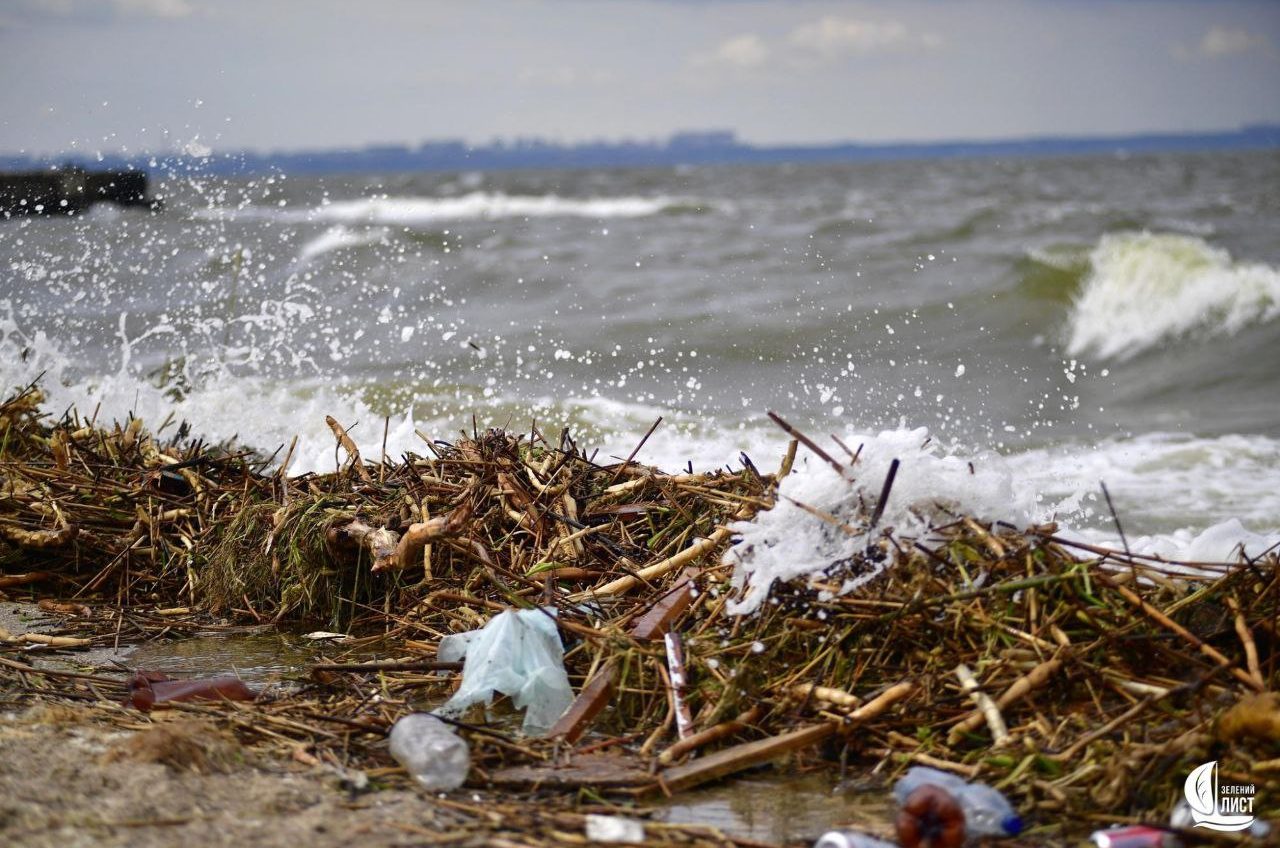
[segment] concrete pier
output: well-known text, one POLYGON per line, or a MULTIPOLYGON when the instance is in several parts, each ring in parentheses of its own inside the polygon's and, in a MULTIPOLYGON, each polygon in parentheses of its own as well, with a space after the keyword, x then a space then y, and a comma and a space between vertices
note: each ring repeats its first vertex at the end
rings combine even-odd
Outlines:
POLYGON ((108 202, 127 207, 141 206, 153 209, 158 208, 159 201, 148 197, 148 175, 143 171, 125 170, 87 171, 74 165, 42 171, 0 174, 0 215, 6 218, 23 215, 74 215, 85 211, 95 203, 108 202))

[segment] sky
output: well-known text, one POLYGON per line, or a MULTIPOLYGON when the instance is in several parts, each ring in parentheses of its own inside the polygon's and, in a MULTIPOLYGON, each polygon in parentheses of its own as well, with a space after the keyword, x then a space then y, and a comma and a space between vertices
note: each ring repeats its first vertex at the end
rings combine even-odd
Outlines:
POLYGON ((539 137, 555 141, 655 139, 683 130, 731 129, 752 143, 884 142, 1232 129, 1244 124, 1280 121, 1280 0, 945 0, 838 2, 799 0, 73 0, 0 0, 0 151, 12 153, 312 149, 459 139, 478 144, 497 138, 539 137))

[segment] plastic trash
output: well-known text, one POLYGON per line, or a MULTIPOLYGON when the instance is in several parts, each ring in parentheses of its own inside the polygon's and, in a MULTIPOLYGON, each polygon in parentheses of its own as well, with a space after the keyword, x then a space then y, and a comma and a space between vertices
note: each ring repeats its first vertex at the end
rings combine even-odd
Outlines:
POLYGON ((159 672, 151 672, 138 670, 129 680, 127 685, 128 695, 124 703, 143 711, 149 711, 155 707, 176 702, 215 700, 253 701, 258 695, 237 677, 226 675, 208 678, 174 680, 159 672))
POLYGON ((908 770, 895 786, 893 792, 896 801, 900 807, 905 806, 908 798, 918 789, 927 785, 936 786, 951 795, 958 803, 964 815, 966 835, 970 838, 1016 836, 1023 829, 1023 822, 1008 800, 997 790, 985 783, 970 783, 955 775, 928 767, 917 766, 908 770))
POLYGON ((815 843, 813 848, 898 848, 894 844, 856 831, 841 831, 837 830, 823 834, 815 843))
POLYGON ((1098 848, 1179 848, 1181 841, 1171 832, 1144 825, 1135 825, 1098 830, 1091 834, 1090 841, 1098 848))
POLYGON ((525 710, 523 729, 527 735, 541 735, 548 731, 573 700, 573 692, 563 665, 563 648, 554 619, 555 608, 502 611, 479 630, 444 637, 439 644, 438 657, 443 662, 457 662, 465 657, 461 687, 438 712, 449 715, 459 714, 475 703, 491 703, 495 693, 508 694, 516 707, 525 710))
POLYGON ((396 722, 390 733, 390 754, 424 787, 435 792, 455 789, 464 783, 470 768, 470 755, 468 742, 456 734, 452 727, 433 715, 426 713, 414 713, 403 717, 396 722))
MULTIPOLYGON (((1186 800, 1180 799, 1175 806, 1170 816, 1170 827, 1190 829, 1195 825, 1191 807, 1186 800)), ((1266 839, 1270 834, 1273 828, 1269 822, 1261 818, 1256 818, 1246 830, 1250 836, 1260 839, 1266 839)))
POLYGON ((588 814, 585 818, 585 836, 588 841, 596 843, 610 843, 643 844, 645 840, 645 831, 642 823, 636 820, 615 816, 588 814))

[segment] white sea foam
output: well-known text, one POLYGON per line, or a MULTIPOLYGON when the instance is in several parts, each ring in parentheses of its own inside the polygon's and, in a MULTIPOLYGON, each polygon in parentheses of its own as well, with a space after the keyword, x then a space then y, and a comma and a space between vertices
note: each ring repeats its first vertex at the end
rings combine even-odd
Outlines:
POLYGON ((1200 527, 1236 517, 1257 528, 1280 527, 1280 441, 1260 435, 1225 435, 1214 437, 1197 437, 1181 434, 1153 433, 1083 445, 1068 445, 1026 451, 1005 458, 1011 474, 1029 484, 1037 494, 1039 509, 1049 517, 1064 516, 1077 525, 1111 525, 1111 518, 1101 498, 1100 482, 1106 483, 1124 523, 1136 532, 1168 531, 1184 525, 1190 516, 1200 517, 1200 527))
POLYGON ((1261 436, 1227 436, 1209 439, 1157 434, 1109 442, 1099 446, 1036 450, 1014 455, 968 455, 925 442, 926 430, 895 430, 874 436, 848 435, 845 442, 863 444, 854 483, 812 457, 783 482, 777 507, 733 528, 741 540, 725 557, 735 567, 733 581, 743 594, 730 608, 737 613, 753 613, 765 601, 773 583, 794 580, 843 580, 840 591, 849 591, 875 576, 875 571, 842 578, 838 564, 866 549, 869 538, 861 532, 860 504, 874 505, 892 457, 902 463, 881 524, 909 537, 957 513, 1016 524, 1058 520, 1066 537, 1119 549, 1124 544, 1115 530, 1109 510, 1101 500, 1100 480, 1106 482, 1125 524, 1130 550, 1182 562, 1231 562, 1242 552, 1256 557, 1280 541, 1280 442, 1261 436), (811 507, 848 524, 856 533, 848 533, 803 507, 811 507))
POLYGON ((509 195, 504 193, 478 191, 454 197, 383 196, 333 201, 307 210, 250 206, 237 209, 215 209, 200 213, 205 217, 258 218, 351 224, 407 226, 429 225, 439 222, 512 218, 576 217, 596 219, 643 217, 658 214, 676 205, 687 205, 688 201, 664 196, 649 197, 633 196, 574 198, 553 195, 509 195))
POLYGON ((1280 318, 1280 270, 1266 265, 1233 261, 1230 255, 1197 237, 1143 232, 1105 235, 1090 256, 1092 269, 1069 315, 1067 351, 1075 356, 1092 354, 1102 358, 1124 359, 1176 339, 1232 335, 1248 325, 1280 318))
POLYGON ((307 262, 327 253, 337 250, 385 242, 389 231, 384 227, 377 227, 364 230, 353 230, 341 225, 335 225, 302 246, 298 255, 299 262, 307 262))
MULTIPOLYGON (((826 578, 829 567, 864 551, 870 539, 862 531, 861 506, 874 505, 893 458, 902 462, 880 523, 908 536, 919 532, 950 513, 972 514, 1026 524, 1037 512, 1032 492, 1016 483, 1000 456, 970 460, 928 440, 928 431, 922 429, 886 431, 877 435, 849 434, 847 444, 862 444, 854 482, 813 457, 807 459, 781 484, 778 504, 752 521, 733 525, 741 541, 725 555, 735 566, 733 582, 743 593, 729 608, 736 613, 755 612, 764 601, 775 581, 826 578), (857 530, 852 534, 817 516, 806 507, 817 509, 857 530)), ((876 575, 874 570, 844 580, 841 591, 850 591, 876 575)))
MULTIPOLYGON (((1280 538, 1280 442, 1263 436, 1195 437, 1154 434, 1084 446, 1063 446, 1007 456, 969 452, 930 441, 924 429, 903 429, 874 434, 845 433, 846 444, 863 446, 852 484, 805 451, 782 486, 779 506, 735 527, 740 540, 727 555, 744 596, 734 607, 739 613, 757 610, 777 581, 823 577, 830 566, 866 548, 867 538, 848 534, 797 505, 813 507, 855 526, 860 503, 873 504, 893 457, 902 463, 881 524, 909 536, 956 512, 1023 524, 1055 518, 1085 539, 1120 547, 1107 510, 1098 498, 1100 479, 1108 482, 1133 549, 1183 561, 1233 560, 1240 545, 1256 556, 1280 538)), ((24 334, 8 305, 0 303, 0 386, 29 383, 44 371, 45 409, 55 415, 70 407, 98 411, 99 421, 123 420, 131 411, 154 425, 171 414, 193 423, 199 436, 215 441, 232 440, 269 452, 299 436, 290 472, 333 470, 337 456, 324 417, 330 414, 348 426, 363 456, 377 458, 382 448, 383 415, 323 378, 282 382, 215 369, 185 396, 176 400, 130 370, 130 342, 122 341, 115 371, 79 377, 50 337, 24 334)), ((769 425, 711 429, 696 419, 646 405, 603 398, 526 400, 496 397, 495 408, 534 407, 540 422, 552 415, 584 422, 599 430, 600 461, 629 455, 640 433, 660 414, 667 417, 637 459, 675 472, 689 460, 700 470, 738 462, 739 451, 746 451, 763 472, 775 468, 785 439, 769 425)), ((456 432, 458 420, 424 420, 405 407, 389 418, 387 454, 424 450, 414 431, 436 434, 456 432)), ((847 591, 870 577, 864 574, 848 578, 841 588, 847 591)))

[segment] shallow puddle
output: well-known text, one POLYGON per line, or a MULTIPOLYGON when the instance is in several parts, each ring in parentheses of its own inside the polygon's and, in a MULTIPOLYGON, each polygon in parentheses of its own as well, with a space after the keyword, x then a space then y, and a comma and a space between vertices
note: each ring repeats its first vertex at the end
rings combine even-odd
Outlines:
POLYGON ((215 635, 169 641, 155 641, 135 646, 127 656, 128 665, 138 668, 184 676, 235 674, 250 683, 274 682, 284 677, 305 675, 310 665, 320 660, 323 651, 330 646, 289 634, 273 632, 261 634, 215 635))

